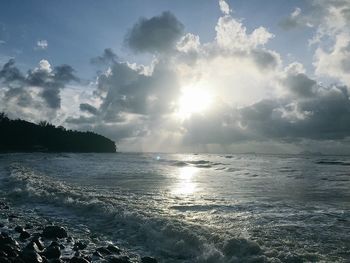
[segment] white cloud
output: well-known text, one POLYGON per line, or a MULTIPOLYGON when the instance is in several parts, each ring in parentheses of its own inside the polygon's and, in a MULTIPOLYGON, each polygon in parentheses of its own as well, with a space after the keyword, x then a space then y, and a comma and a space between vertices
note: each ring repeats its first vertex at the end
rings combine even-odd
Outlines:
POLYGON ((231 11, 230 7, 229 6, 225 0, 219 0, 219 5, 221 12, 225 15, 229 15, 231 11))
POLYGON ((36 48, 39 49, 44 50, 48 48, 48 41, 46 40, 38 40, 36 44, 36 48))

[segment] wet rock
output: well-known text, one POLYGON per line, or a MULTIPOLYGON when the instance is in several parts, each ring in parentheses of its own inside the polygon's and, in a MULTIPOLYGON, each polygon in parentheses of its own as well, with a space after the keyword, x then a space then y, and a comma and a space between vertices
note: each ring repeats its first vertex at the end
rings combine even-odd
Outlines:
POLYGON ((0 257, 0 263, 10 263, 12 262, 5 257, 0 257))
POLYGON ((0 223, 0 228, 4 228, 2 227, 6 226, 2 223, 0 223))
POLYGON ((73 256, 75 257, 71 258, 69 262, 72 263, 90 263, 89 261, 84 258, 80 257, 73 256))
POLYGON ((22 253, 21 257, 25 262, 38 263, 43 263, 43 259, 37 252, 29 250, 24 250, 22 253))
POLYGON ((19 238, 24 240, 30 237, 30 235, 27 231, 23 230, 25 231, 21 232, 20 236, 21 237, 19 238))
POLYGON ((121 250, 120 248, 111 244, 107 246, 107 250, 108 250, 113 253, 118 254, 120 254, 121 250))
POLYGON ((33 227, 31 224, 27 223, 24 228, 27 229, 32 229, 33 227))
POLYGON ((25 229, 21 226, 17 225, 14 229, 14 231, 18 233, 22 233, 24 230, 25 229))
POLYGON ((93 255, 94 257, 103 258, 102 254, 100 252, 96 251, 93 253, 93 255))
POLYGON ((11 220, 18 218, 18 216, 14 214, 10 214, 9 216, 8 214, 8 219, 11 220))
POLYGON ((20 249, 17 247, 13 245, 9 244, 4 244, 6 245, 1 246, 1 250, 6 253, 7 256, 10 257, 17 257, 20 252, 20 249))
POLYGON ((110 263, 131 263, 130 259, 128 258, 130 257, 124 256, 113 256, 109 258, 108 261, 110 263))
POLYGON ((142 263, 157 263, 157 260, 155 258, 146 256, 147 257, 142 257, 141 260, 142 263))
POLYGON ((37 244, 33 241, 29 242, 27 246, 26 245, 25 249, 34 251, 38 253, 42 251, 44 249, 40 249, 37 244))
POLYGON ((47 247, 43 253, 44 256, 49 259, 55 259, 60 258, 61 254, 60 247, 56 245, 52 246, 50 245, 48 248, 47 247))
POLYGON ((42 232, 43 237, 48 238, 66 238, 68 236, 67 233, 67 232, 63 227, 51 225, 44 228, 43 233, 42 232))
POLYGON ((85 249, 87 246, 87 244, 80 241, 79 241, 75 243, 73 247, 73 251, 74 250, 76 251, 85 249))
POLYGON ((112 254, 111 251, 110 252, 107 248, 101 247, 99 248, 97 248, 96 251, 103 255, 108 255, 112 254))
POLYGON ((42 241, 40 237, 33 237, 32 240, 37 246, 40 250, 44 250, 45 247, 43 242, 42 241))

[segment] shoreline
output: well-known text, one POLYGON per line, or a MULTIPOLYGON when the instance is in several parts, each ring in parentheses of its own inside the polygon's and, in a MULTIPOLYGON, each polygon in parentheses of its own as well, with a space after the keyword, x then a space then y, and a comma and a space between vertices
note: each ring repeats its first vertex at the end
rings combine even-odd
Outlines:
POLYGON ((78 230, 69 228, 62 223, 54 223, 47 219, 43 218, 32 217, 19 209, 14 208, 6 201, 0 199, 0 263, 89 263, 93 262, 100 263, 155 263, 159 262, 155 258, 147 256, 142 256, 128 251, 111 242, 107 242, 87 234, 76 233, 78 230))

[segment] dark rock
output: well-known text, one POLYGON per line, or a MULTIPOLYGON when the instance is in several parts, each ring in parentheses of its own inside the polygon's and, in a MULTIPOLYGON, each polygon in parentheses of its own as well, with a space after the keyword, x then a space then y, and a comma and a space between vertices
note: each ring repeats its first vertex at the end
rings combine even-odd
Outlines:
POLYGON ((155 258, 146 256, 147 257, 142 257, 141 260, 142 263, 157 263, 157 260, 155 258))
POLYGON ((108 261, 110 263, 131 263, 130 259, 128 258, 130 257, 124 256, 113 256, 109 258, 108 261))
POLYGON ((115 246, 110 244, 110 245, 107 246, 107 249, 111 252, 116 254, 120 254, 121 250, 119 247, 115 246))
POLYGON ((11 263, 11 261, 5 257, 0 257, 0 263, 11 263))
POLYGON ((35 242, 35 243, 40 250, 44 250, 45 247, 43 242, 42 241, 40 237, 35 237, 31 239, 33 240, 31 241, 35 242))
POLYGON ((72 243, 74 242, 74 238, 70 236, 68 237, 67 238, 67 242, 72 243))
POLYGON ((79 241, 75 243, 73 247, 73 251, 74 250, 76 251, 85 249, 87 246, 88 245, 80 241, 79 241))
POLYGON ((17 225, 14 229, 17 233, 22 233, 24 230, 25 229, 21 226, 17 225))
POLYGON ((20 239, 26 239, 30 237, 30 235, 27 231, 23 230, 25 231, 21 232, 20 237, 20 239))
POLYGON ((93 253, 93 256, 100 258, 103 258, 102 254, 100 252, 96 251, 93 253))
POLYGON ((111 251, 110 252, 107 248, 101 247, 99 248, 98 248, 95 250, 103 255, 108 255, 112 254, 111 251))
POLYGON ((60 247, 58 246, 51 246, 51 244, 48 248, 47 247, 43 253, 44 256, 49 259, 55 259, 60 258, 61 254, 60 247))
POLYGON ((6 226, 2 223, 0 223, 0 228, 4 228, 2 227, 6 226))
POLYGON ((63 227, 57 226, 51 225, 53 226, 48 226, 44 228, 43 233, 43 237, 48 238, 66 238, 68 236, 67 233, 67 232, 63 227))
POLYGON ((31 229, 34 227, 32 225, 27 223, 24 228, 27 229, 31 229))
POLYGON ((13 214, 9 214, 11 215, 8 215, 8 217, 10 220, 13 219, 18 218, 18 216, 13 214))
POLYGON ((44 249, 40 248, 39 247, 36 243, 37 242, 32 241, 28 243, 28 244, 24 249, 30 250, 34 251, 38 253, 42 251, 44 249))
POLYGON ((21 257, 25 262, 36 263, 43 263, 43 259, 37 252, 29 250, 24 250, 21 256, 21 257))
POLYGON ((71 258, 69 262, 72 263, 90 263, 89 261, 81 257, 79 257, 73 256, 75 257, 71 258))
POLYGON ((17 257, 20 251, 19 247, 15 246, 11 244, 6 244, 2 246, 1 245, 1 250, 6 253, 8 257, 17 257))

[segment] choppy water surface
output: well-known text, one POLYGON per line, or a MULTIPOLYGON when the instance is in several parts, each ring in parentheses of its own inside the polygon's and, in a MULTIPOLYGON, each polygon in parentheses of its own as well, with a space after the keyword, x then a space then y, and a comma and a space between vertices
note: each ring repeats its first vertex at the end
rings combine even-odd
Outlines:
POLYGON ((162 262, 324 262, 346 262, 350 257, 350 158, 335 156, 300 156, 250 155, 135 154, 4 154, 0 158, 0 195, 18 206, 27 208, 44 217, 62 220, 74 227, 84 225, 94 234, 117 242, 133 251, 155 256, 162 262))

